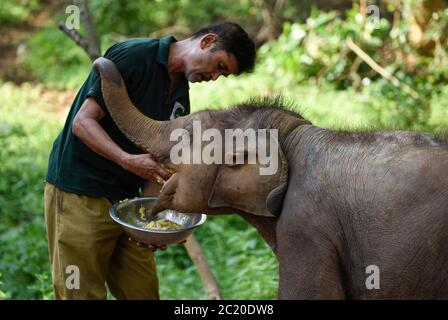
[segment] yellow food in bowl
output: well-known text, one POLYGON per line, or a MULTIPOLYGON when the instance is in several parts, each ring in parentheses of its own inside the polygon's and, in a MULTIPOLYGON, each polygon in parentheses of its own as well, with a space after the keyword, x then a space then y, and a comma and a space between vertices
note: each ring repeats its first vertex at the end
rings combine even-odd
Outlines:
POLYGON ((182 228, 182 226, 172 221, 166 219, 162 219, 160 220, 152 221, 145 226, 146 229, 169 230, 177 230, 182 228))
MULTIPOLYGON (((166 230, 177 230, 182 229, 182 226, 170 220, 166 219, 162 219, 158 220, 155 220, 150 222, 143 227, 147 229, 166 230)), ((143 206, 139 208, 138 212, 141 220, 145 220, 146 218, 146 210, 143 206)))
POLYGON ((145 220, 146 216, 146 209, 143 207, 142 206, 139 210, 140 218, 141 220, 145 220))

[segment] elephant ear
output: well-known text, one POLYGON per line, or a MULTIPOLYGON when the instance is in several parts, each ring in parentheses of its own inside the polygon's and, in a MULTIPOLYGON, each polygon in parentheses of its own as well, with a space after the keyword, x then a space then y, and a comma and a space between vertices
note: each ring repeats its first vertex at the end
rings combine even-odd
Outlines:
POLYGON ((260 170, 263 166, 258 162, 255 164, 247 164, 233 165, 227 165, 223 164, 219 166, 215 181, 210 195, 208 201, 208 207, 213 208, 225 207, 237 209, 252 214, 261 216, 272 217, 278 216, 281 212, 284 195, 287 189, 288 177, 288 165, 282 152, 279 147, 278 152, 278 164, 277 171, 271 175, 261 175, 260 170))

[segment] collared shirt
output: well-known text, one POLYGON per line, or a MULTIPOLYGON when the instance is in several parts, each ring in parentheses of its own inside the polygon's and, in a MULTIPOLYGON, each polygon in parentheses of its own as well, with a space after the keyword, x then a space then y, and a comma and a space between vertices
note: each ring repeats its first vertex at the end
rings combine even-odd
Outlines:
MULTIPOLYGON (((101 81, 99 75, 92 70, 77 95, 70 109, 64 128, 54 142, 50 157, 46 180, 64 191, 95 197, 104 197, 120 199, 139 195, 139 188, 145 183, 143 179, 125 170, 115 163, 97 154, 72 133, 72 123, 76 114, 87 97, 93 97, 107 115, 98 122, 116 144, 125 151, 132 154, 139 154, 144 153, 122 134, 111 118, 104 102, 101 91, 101 81)), ((117 43, 108 49, 104 56, 114 62, 122 76, 131 100, 142 113, 156 120, 168 120, 189 113, 190 109, 188 92, 189 88, 187 80, 181 81, 170 97, 166 99, 170 89, 170 80, 167 68, 169 49, 171 43, 177 40, 173 36, 160 39, 136 38, 117 43)))

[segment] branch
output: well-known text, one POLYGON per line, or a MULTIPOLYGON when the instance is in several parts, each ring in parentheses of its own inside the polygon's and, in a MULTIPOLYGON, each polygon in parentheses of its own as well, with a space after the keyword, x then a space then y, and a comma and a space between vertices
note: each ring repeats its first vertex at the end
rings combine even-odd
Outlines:
POLYGON ((74 29, 70 29, 66 26, 64 22, 59 22, 58 26, 60 30, 61 30, 67 35, 79 46, 83 49, 92 61, 101 56, 101 52, 99 39, 97 34, 95 28, 94 22, 88 7, 86 0, 78 0, 74 3, 79 7, 80 11, 86 31, 86 35, 82 36, 78 31, 74 29))
POLYGON ((81 16, 85 25, 86 33, 85 38, 88 45, 87 48, 87 52, 89 56, 92 61, 101 56, 100 42, 96 30, 94 20, 89 9, 88 5, 87 0, 76 0, 75 3, 80 9, 81 16))
POLYGON ((348 47, 356 54, 374 70, 378 73, 384 78, 391 82, 394 86, 399 87, 405 92, 411 96, 415 99, 419 99, 419 94, 413 89, 408 85, 400 82, 398 78, 391 74, 385 69, 377 63, 365 52, 361 48, 355 44, 351 38, 349 37, 346 42, 348 47))
POLYGON ((87 52, 88 48, 88 45, 86 39, 75 29, 70 29, 66 26, 64 22, 59 22, 58 26, 60 30, 61 30, 73 40, 76 44, 82 48, 87 52))
POLYGON ((207 296, 212 300, 222 300, 223 298, 220 292, 219 286, 216 279, 213 274, 202 249, 200 245, 192 233, 187 239, 187 241, 183 244, 188 253, 190 257, 196 266, 198 270, 201 279, 207 296))

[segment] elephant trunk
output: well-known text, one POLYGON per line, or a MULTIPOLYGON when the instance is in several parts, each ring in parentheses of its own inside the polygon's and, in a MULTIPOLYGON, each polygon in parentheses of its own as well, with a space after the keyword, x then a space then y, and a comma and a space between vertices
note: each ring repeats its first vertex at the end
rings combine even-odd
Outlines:
POLYGON ((167 134, 175 121, 156 121, 146 116, 137 109, 129 98, 124 82, 118 70, 113 62, 105 58, 101 57, 95 60, 93 64, 93 69, 100 74, 102 94, 104 99, 105 104, 113 120, 122 133, 137 146, 144 151, 153 155, 156 159, 166 155, 166 150, 161 150, 168 147, 167 138, 167 134))

